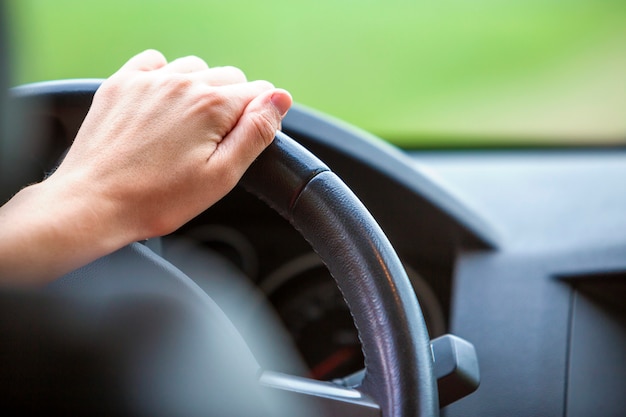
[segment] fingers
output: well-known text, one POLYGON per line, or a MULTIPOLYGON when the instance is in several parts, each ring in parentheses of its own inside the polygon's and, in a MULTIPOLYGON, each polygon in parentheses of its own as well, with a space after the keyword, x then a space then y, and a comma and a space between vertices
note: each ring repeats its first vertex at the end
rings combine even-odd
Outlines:
POLYGON ((206 125, 209 129, 211 139, 215 143, 221 142, 224 138, 236 125, 250 103, 260 95, 266 92, 275 89, 273 85, 266 81, 252 81, 254 82, 241 83, 215 87, 211 86, 206 88, 205 93, 202 98, 197 99, 193 111, 205 120, 206 125))
POLYGON ((186 56, 173 61, 161 68, 161 71, 169 73, 189 74, 193 74, 193 78, 213 86, 220 86, 238 83, 243 83, 247 82, 245 74, 238 68, 229 66, 210 68, 204 60, 196 56, 186 56))
MULTIPOLYGON (((147 50, 130 59, 119 71, 157 71, 167 77, 173 74, 181 74, 192 82, 204 84, 209 88, 200 100, 196 97, 191 105, 198 109, 202 118, 209 121, 214 134, 221 139, 215 153, 211 158, 219 166, 218 171, 231 172, 238 178, 252 162, 272 140, 292 102, 291 96, 284 90, 277 89, 268 81, 258 81, 248 82, 244 73, 238 68, 229 66, 210 68, 205 61, 196 56, 188 56, 176 59, 169 63, 159 51, 147 50)), ((158 76, 153 81, 164 77, 158 76)))
POLYGON ((228 66, 209 68, 208 64, 202 59, 196 56, 189 56, 178 58, 168 63, 166 59, 160 52, 151 49, 142 52, 133 57, 122 66, 118 72, 135 71, 148 71, 159 70, 164 73, 173 74, 190 74, 193 80, 202 82, 211 86, 222 86, 241 83, 246 83, 247 79, 243 71, 238 68, 232 66, 228 66))
POLYGON ((226 66, 222 67, 216 67, 194 74, 194 77, 212 86, 223 86, 233 84, 246 83, 247 79, 243 71, 238 68, 230 66, 226 66))
POLYGON ((238 68, 229 66, 209 68, 205 61, 195 56, 190 56, 174 60, 162 68, 161 71, 171 73, 190 74, 192 79, 206 83, 212 86, 220 86, 239 83, 246 83, 247 79, 243 71, 238 68))
POLYGON ((204 60, 196 56, 187 56, 176 59, 172 61, 161 69, 162 71, 172 73, 190 73, 207 70, 209 69, 209 67, 204 60))
POLYGON ((272 89, 261 94, 251 101, 235 126, 219 145, 211 159, 214 168, 222 172, 221 177, 227 179, 231 187, 238 181, 247 168, 262 151, 272 142, 276 132, 279 128, 282 120, 292 104, 292 97, 287 91, 280 89, 272 89))
POLYGON ((239 117, 252 100, 256 98, 261 94, 267 91, 275 89, 272 83, 262 80, 251 81, 251 82, 231 84, 220 86, 212 86, 211 90, 215 91, 223 97, 227 97, 229 101, 232 101, 235 108, 240 108, 239 117))
POLYGON ((231 66, 227 66, 210 68, 206 62, 197 56, 186 56, 175 60, 160 68, 161 71, 172 74, 188 74, 192 75, 192 79, 214 86, 221 86, 248 82, 244 72, 238 68, 231 66))
POLYGON ((123 71, 152 71, 164 67, 167 63, 166 58, 160 52, 150 49, 136 55, 130 59, 122 66, 118 72, 123 71))

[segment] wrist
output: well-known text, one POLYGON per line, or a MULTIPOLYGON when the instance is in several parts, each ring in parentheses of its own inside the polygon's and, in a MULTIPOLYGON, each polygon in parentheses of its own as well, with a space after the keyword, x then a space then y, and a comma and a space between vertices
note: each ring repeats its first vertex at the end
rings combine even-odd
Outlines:
POLYGON ((136 237, 122 223, 114 205, 99 197, 95 189, 87 189, 78 182, 52 176, 43 182, 26 187, 13 197, 0 211, 0 229, 3 235, 0 241, 0 281, 27 285, 47 282, 118 249, 132 241, 136 237))
POLYGON ((42 217, 47 216, 49 221, 55 224, 55 233, 62 235, 73 241, 88 244, 96 248, 98 253, 105 251, 109 253, 139 238, 138 234, 127 223, 123 215, 123 211, 114 200, 110 199, 99 190, 98 183, 94 181, 86 181, 80 178, 74 180, 68 176, 56 178, 52 176, 43 182, 33 185, 30 191, 39 195, 37 199, 40 206, 44 211, 40 212, 42 217))

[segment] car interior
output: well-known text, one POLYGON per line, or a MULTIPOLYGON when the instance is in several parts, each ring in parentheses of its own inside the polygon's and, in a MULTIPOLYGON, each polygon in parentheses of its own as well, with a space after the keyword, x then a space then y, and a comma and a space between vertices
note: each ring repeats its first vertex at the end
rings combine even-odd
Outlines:
MULTIPOLYGON (((72 273, 38 292, 4 291, 0 298, 1 408, 13 414, 58 412, 81 415, 198 415, 423 416, 626 416, 626 151, 622 145, 601 146, 410 149, 397 147, 364 130, 297 103, 289 112, 275 140, 228 196, 170 235, 134 244, 72 273)), ((4 201, 22 187, 50 174, 69 148, 101 79, 71 79, 12 86, 2 108, 6 127, 3 142, 1 197, 4 201)))

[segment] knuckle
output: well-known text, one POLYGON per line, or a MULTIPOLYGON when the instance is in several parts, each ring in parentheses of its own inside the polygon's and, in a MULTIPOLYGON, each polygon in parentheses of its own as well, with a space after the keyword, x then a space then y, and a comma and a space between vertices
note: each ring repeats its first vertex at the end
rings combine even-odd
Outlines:
POLYGON ((271 82, 264 80, 258 80, 251 82, 260 90, 265 91, 270 90, 275 88, 275 87, 271 82))
POLYGON ((155 49, 150 48, 145 50, 140 54, 142 54, 151 59, 157 62, 162 65, 166 64, 168 62, 165 58, 162 53, 155 49))
POLYGON ((185 63, 192 66, 197 67, 201 67, 208 68, 208 66, 206 62, 201 58, 195 55, 190 55, 180 59, 186 61, 185 63))
POLYGON ((254 133, 258 138, 263 143, 264 147, 268 146, 272 141, 275 135, 276 131, 278 127, 278 123, 266 110, 261 112, 255 112, 250 115, 250 122, 254 133))
POLYGON ((192 85, 193 81, 189 77, 184 74, 172 74, 164 78, 161 82, 161 88, 165 89, 165 91, 172 92, 178 92, 183 91, 187 89, 192 85))
POLYGON ((198 97, 197 103, 202 111, 209 114, 219 115, 223 115, 227 114, 231 111, 229 107, 229 101, 227 97, 216 89, 210 89, 203 92, 200 97, 198 97))
POLYGON ((204 60, 196 55, 189 55, 184 58, 192 61, 201 63, 205 63, 204 60))
POLYGON ((236 67, 232 66, 225 66, 224 68, 223 66, 223 71, 227 73, 231 77, 236 80, 240 82, 246 82, 247 78, 244 72, 240 69, 236 67))

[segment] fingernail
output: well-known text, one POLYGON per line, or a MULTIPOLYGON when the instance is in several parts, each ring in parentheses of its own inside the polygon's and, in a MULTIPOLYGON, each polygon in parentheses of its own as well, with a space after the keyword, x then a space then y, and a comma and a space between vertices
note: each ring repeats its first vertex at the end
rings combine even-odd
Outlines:
POLYGON ((284 117, 290 108, 292 103, 292 99, 290 95, 285 91, 280 91, 282 92, 277 92, 272 95, 270 100, 273 105, 277 110, 282 117, 284 117))

